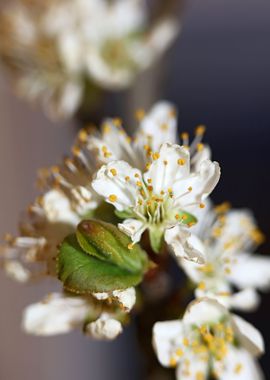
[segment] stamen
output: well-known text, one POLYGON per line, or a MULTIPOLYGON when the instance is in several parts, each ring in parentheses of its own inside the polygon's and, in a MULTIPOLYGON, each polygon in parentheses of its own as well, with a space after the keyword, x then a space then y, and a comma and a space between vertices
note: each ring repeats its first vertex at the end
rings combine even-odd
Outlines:
POLYGON ((109 197, 109 201, 114 203, 115 202, 117 201, 117 196, 115 194, 111 194, 109 197))
POLYGON ((111 169, 110 170, 111 174, 114 176, 118 175, 117 174, 117 170, 113 168, 111 169))

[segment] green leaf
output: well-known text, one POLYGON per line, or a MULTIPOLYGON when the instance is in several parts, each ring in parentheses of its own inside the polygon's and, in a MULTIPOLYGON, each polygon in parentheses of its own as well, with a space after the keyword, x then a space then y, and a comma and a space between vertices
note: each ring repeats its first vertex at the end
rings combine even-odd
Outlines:
POLYGON ((156 254, 160 253, 164 240, 164 230, 157 227, 156 228, 152 228, 149 230, 149 234, 151 247, 156 254))
POLYGON ((80 224, 78 228, 77 235, 74 234, 67 237, 61 245, 58 257, 58 276, 67 290, 81 294, 96 292, 106 292, 118 289, 125 289, 131 286, 135 286, 141 282, 144 274, 148 267, 148 260, 146 255, 139 245, 135 245, 131 250, 126 247, 130 244, 130 239, 114 226, 104 222, 94 221, 85 221, 80 224), (86 232, 88 232, 88 236, 86 238, 86 232))
POLYGON ((141 270, 142 267, 145 263, 146 259, 146 255, 145 253, 138 244, 134 245, 132 249, 130 249, 132 243, 129 237, 118 229, 117 227, 111 224, 97 220, 89 220, 87 221, 83 221, 78 225, 76 234, 77 236, 78 242, 83 250, 90 255, 97 257, 101 259, 119 266, 124 269, 135 271, 141 270))
POLYGON ((116 210, 114 211, 116 216, 121 219, 125 219, 132 218, 134 215, 133 211, 130 209, 126 209, 128 210, 120 211, 116 210))

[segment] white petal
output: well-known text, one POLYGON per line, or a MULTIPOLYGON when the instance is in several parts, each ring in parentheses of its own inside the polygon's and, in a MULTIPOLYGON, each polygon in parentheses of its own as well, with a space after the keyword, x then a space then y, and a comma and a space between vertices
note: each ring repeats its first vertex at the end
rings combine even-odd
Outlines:
POLYGON ((135 243, 140 241, 142 233, 143 233, 147 226, 142 222, 138 220, 134 219, 127 219, 122 223, 118 224, 118 228, 123 232, 129 236, 132 240, 135 243))
POLYGON ((23 328, 27 333, 37 335, 53 335, 66 333, 83 323, 86 318, 89 311, 89 306, 83 298, 77 297, 67 297, 61 294, 55 293, 50 295, 41 302, 28 306, 25 310, 23 316, 23 328))
POLYGON ((135 288, 132 287, 124 290, 116 290, 112 292, 112 296, 118 300, 118 301, 126 311, 130 311, 133 307, 135 305, 136 299, 136 293, 135 288))
POLYGON ((85 331, 86 335, 95 339, 100 340, 112 340, 116 338, 122 331, 122 326, 120 322, 110 317, 108 314, 104 313, 103 315, 94 322, 89 323, 86 327, 85 331))
POLYGON ((191 160, 191 164, 194 172, 196 172, 199 170, 201 163, 205 160, 210 160, 211 158, 211 151, 209 146, 205 145, 202 150, 196 152, 195 156, 194 154, 191 160))
POLYGON ((133 168, 127 163, 123 161, 113 161, 108 164, 103 166, 98 172, 95 179, 93 180, 92 185, 94 189, 97 193, 105 198, 107 202, 112 204, 120 211, 126 210, 136 205, 137 192, 138 186, 136 185, 137 181, 142 181, 141 174, 139 170, 133 168))
POLYGON ((240 342, 240 344, 254 356, 258 356, 264 352, 264 343, 263 338, 261 334, 256 328, 246 321, 240 317, 233 314, 232 318, 232 322, 234 326, 234 329, 240 342))
POLYGON ((21 283, 25 283, 30 280, 31 275, 30 271, 25 268, 19 261, 13 260, 6 260, 4 264, 4 269, 6 273, 8 276, 9 277, 14 280, 21 283))
POLYGON ((185 179, 181 179, 175 182, 173 186, 173 190, 176 200, 176 205, 186 210, 188 208, 192 214, 193 209, 196 203, 197 205, 204 201, 207 197, 213 190, 217 184, 219 180, 220 176, 220 168, 218 162, 212 162, 209 160, 204 160, 200 165, 199 171, 191 176, 190 176, 185 179), (193 190, 188 191, 189 187, 193 190))
POLYGON ((189 174, 189 154, 188 150, 175 144, 163 143, 158 153, 157 158, 152 162, 148 171, 144 176, 146 183, 148 179, 152 179, 152 184, 155 194, 160 194, 161 191, 168 191, 168 189, 173 188, 173 185, 176 180, 187 177, 189 174))
POLYGON ((103 163, 107 163, 111 161, 118 160, 123 160, 127 162, 132 166, 137 167, 138 160, 132 147, 130 143, 130 139, 123 128, 115 124, 115 121, 112 119, 105 119, 102 124, 102 134, 100 137, 95 135, 90 136, 88 143, 88 148, 91 150, 95 150, 95 153, 97 153, 99 161, 103 163))
POLYGON ((253 289, 252 288, 248 288, 243 290, 232 295, 230 301, 231 307, 236 309, 241 310, 248 312, 252 312, 252 311, 256 310, 259 305, 260 301, 260 297, 258 293, 253 289))
POLYGON ((171 357, 175 355, 175 351, 181 346, 183 339, 183 326, 181 320, 176 320, 174 321, 158 322, 154 324, 153 331, 153 346, 157 355, 159 362, 164 366, 169 368, 171 357))
POLYGON ((231 345, 229 351, 222 364, 222 366, 219 366, 217 361, 214 362, 214 368, 219 375, 220 380, 261 380, 265 379, 259 366, 251 355, 245 350, 236 348, 231 345))
POLYGON ((143 119, 141 123, 138 131, 136 135, 136 138, 144 140, 144 144, 150 144, 152 151, 158 151, 163 142, 167 142, 172 143, 176 143, 177 124, 175 107, 171 103, 164 101, 162 101, 157 103, 143 119))
POLYGON ((75 226, 79 223, 80 219, 76 213, 71 210, 71 206, 69 200, 64 194, 57 190, 51 190, 44 195, 42 199, 42 205, 45 212, 47 218, 50 222, 57 223, 68 223, 75 226))
POLYGON ((184 229, 179 226, 175 226, 166 230, 165 235, 165 239, 166 243, 170 245, 176 257, 181 258, 194 262, 198 264, 203 264, 205 261, 205 250, 203 245, 199 239, 195 235, 191 235, 190 232, 184 229))
POLYGON ((199 326, 206 323, 216 322, 220 321, 223 317, 228 315, 228 312, 226 308, 215 300, 206 298, 204 298, 199 300, 193 301, 188 307, 185 313, 182 321, 186 324, 199 326))
POLYGON ((237 263, 231 267, 231 271, 230 279, 237 287, 241 288, 252 287, 261 290, 265 291, 270 289, 270 258, 262 256, 256 255, 252 255, 243 253, 236 256, 237 263))

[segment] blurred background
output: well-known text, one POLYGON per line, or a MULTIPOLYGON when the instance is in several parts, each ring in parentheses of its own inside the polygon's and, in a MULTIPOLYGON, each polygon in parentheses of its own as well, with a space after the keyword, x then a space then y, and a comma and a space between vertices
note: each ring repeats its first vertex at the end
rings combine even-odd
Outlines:
MULTIPOLYGON (((206 124, 208 128, 206 138, 213 150, 213 157, 222 165, 222 178, 212 198, 217 201, 229 200, 234 207, 247 207, 253 210, 260 226, 268 239, 261 248, 260 253, 270 253, 270 211, 268 198, 270 183, 268 171, 270 134, 270 106, 269 102, 270 84, 270 54, 269 50, 270 34, 270 2, 266 0, 194 0, 187 3, 182 33, 157 71, 162 74, 163 87, 149 99, 164 98, 174 102, 179 110, 179 129, 190 131, 198 124, 206 124)), ((82 380, 125 379, 140 379, 140 363, 136 348, 135 332, 130 328, 114 343, 99 343, 88 340, 79 333, 53 338, 37 338, 24 335, 20 329, 21 312, 24 306, 40 299, 51 286, 49 283, 35 288, 19 286, 1 274, 0 279, 0 380, 7 380, 63 380, 78 379, 82 380)), ((1 185, 0 190, 0 234, 10 231, 15 232, 19 212, 32 200, 36 193, 34 182, 37 169, 58 162, 63 154, 67 153, 77 130, 72 122, 56 126, 48 121, 39 110, 35 111, 14 97, 6 81, 0 78, 0 115, 1 119, 0 160, 1 185)), ((261 360, 265 373, 270 373, 270 326, 270 296, 263 296, 263 302, 257 314, 244 316, 262 330, 266 343, 266 354, 261 360)), ((112 116, 124 114, 124 107, 146 106, 146 100, 139 96, 143 90, 142 84, 128 93, 128 100, 125 93, 108 102, 107 107, 112 116)))

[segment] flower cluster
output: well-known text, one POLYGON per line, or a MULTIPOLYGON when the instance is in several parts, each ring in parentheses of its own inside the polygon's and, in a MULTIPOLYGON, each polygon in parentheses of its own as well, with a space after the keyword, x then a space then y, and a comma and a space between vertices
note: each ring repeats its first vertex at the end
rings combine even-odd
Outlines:
POLYGON ((100 89, 119 90, 130 86, 138 74, 153 64, 162 54, 177 35, 179 27, 172 15, 163 16, 156 22, 150 22, 150 16, 144 0, 55 0, 46 2, 18 0, 4 9, 0 12, 0 57, 5 66, 12 74, 18 94, 28 99, 32 102, 39 101, 49 116, 54 119, 65 118, 70 116, 77 111, 82 104, 95 102, 100 89))
MULTIPOLYGON (((140 314, 148 299, 170 298, 170 290, 159 285, 161 277, 170 275, 164 262, 174 261, 193 284, 195 299, 181 315, 182 305, 175 305, 172 317, 177 309, 180 319, 158 322, 156 318, 153 329, 153 345, 160 363, 166 367, 176 367, 176 376, 178 380, 235 379, 263 379, 255 358, 264 351, 263 339, 257 330, 241 318, 231 313, 232 308, 248 311, 255 309, 259 303, 258 291, 270 289, 270 259, 251 253, 264 239, 251 213, 246 210, 234 210, 226 203, 215 207, 208 198, 220 179, 220 164, 211 160, 211 149, 202 142, 205 126, 196 127, 194 140, 190 140, 187 133, 177 134, 177 111, 169 102, 159 102, 147 113, 141 110, 136 113, 138 127, 134 136, 127 136, 120 119, 105 119, 100 129, 91 128, 80 131, 73 147, 71 156, 65 158, 61 164, 41 171, 37 182, 44 192, 27 210, 27 216, 20 225, 21 237, 8 236, 0 251, 3 267, 8 275, 21 282, 40 279, 46 276, 59 279, 63 285, 63 293, 50 294, 42 301, 25 309, 23 324, 26 332, 41 335, 49 335, 67 332, 79 326, 87 336, 98 339, 112 339, 119 335, 130 319, 131 311, 140 314)), ((170 305, 166 311, 170 316, 170 305)))

